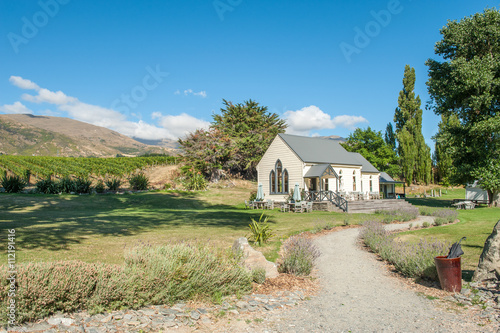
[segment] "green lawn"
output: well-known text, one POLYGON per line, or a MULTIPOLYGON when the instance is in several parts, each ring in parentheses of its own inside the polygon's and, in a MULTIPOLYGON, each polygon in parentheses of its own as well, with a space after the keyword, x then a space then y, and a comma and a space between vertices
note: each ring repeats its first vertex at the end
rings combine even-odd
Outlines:
MULTIPOLYGON (((205 192, 149 192, 132 194, 86 195, 50 195, 0 194, 0 228, 3 235, 7 235, 7 229, 16 229, 17 262, 65 260, 77 259, 90 262, 122 263, 124 250, 140 244, 163 244, 186 240, 193 241, 208 242, 214 246, 229 248, 236 238, 249 235, 248 225, 252 217, 258 220, 262 211, 245 209, 243 202, 248 198, 250 190, 242 188, 232 188, 220 189, 215 188, 205 192)), ((270 244, 261 249, 271 259, 276 259, 276 251, 279 246, 279 239, 300 231, 313 229, 319 225, 324 225, 329 222, 338 225, 343 224, 345 214, 339 213, 318 212, 299 214, 281 212, 277 209, 264 212, 270 216, 270 224, 276 236, 270 244)), ((365 219, 366 215, 357 215, 350 218, 350 223, 357 223, 365 219)), ((7 262, 6 251, 0 251, 0 265, 7 262)))
MULTIPOLYGON (((477 268, 478 261, 486 239, 491 233, 495 224, 500 218, 500 208, 489 208, 483 205, 471 210, 459 210, 459 223, 451 225, 446 225, 402 233, 403 240, 415 240, 424 237, 429 237, 447 241, 451 243, 456 242, 465 235, 468 239, 462 242, 462 248, 464 252, 462 267, 465 271, 469 271, 468 275, 477 268)), ((414 205, 424 207, 432 207, 451 208, 452 199, 463 199, 465 196, 465 189, 460 189, 447 192, 449 193, 440 198, 422 198, 406 199, 414 205)))

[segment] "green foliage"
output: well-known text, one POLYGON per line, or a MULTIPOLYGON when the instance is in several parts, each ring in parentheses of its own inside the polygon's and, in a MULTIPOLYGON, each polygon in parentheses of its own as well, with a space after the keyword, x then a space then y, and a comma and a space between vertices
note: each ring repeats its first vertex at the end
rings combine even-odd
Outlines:
MULTIPOLYGON (((486 9, 482 12, 459 20, 450 21, 441 30, 442 39, 436 43, 435 52, 443 61, 428 59, 426 64, 429 68, 428 88, 431 99, 429 106, 436 114, 444 116, 438 137, 450 155, 454 168, 454 182, 463 184, 469 183, 481 176, 476 170, 483 167, 484 179, 495 174, 495 170, 489 168, 500 156, 500 115, 498 111, 500 103, 500 11, 496 9, 486 9)), ((492 194, 499 193, 497 188, 492 194)))
POLYGON ((422 109, 420 108, 421 102, 419 96, 415 96, 414 88, 415 86, 415 69, 406 64, 404 72, 403 87, 399 94, 398 101, 398 106, 395 111, 394 120, 396 127, 396 136, 398 143, 398 151, 402 168, 403 177, 408 185, 414 182, 422 182, 429 183, 431 180, 431 162, 430 149, 425 143, 422 133, 422 109))
POLYGON ((95 188, 96 193, 104 193, 105 189, 105 187, 104 182, 100 179, 100 181, 99 179, 96 185, 95 188))
POLYGON ((352 133, 348 137, 346 141, 343 145, 348 151, 360 153, 365 158, 376 168, 380 171, 389 173, 390 175, 399 176, 402 171, 398 165, 398 159, 394 150, 385 141, 381 132, 379 131, 374 131, 369 127, 365 130, 358 128, 352 133))
POLYGON ((147 176, 143 173, 141 172, 130 177, 129 182, 129 183, 133 190, 147 190, 149 186, 149 180, 147 176))
POLYGON ((380 223, 373 221, 366 221, 360 233, 360 237, 364 242, 368 246, 375 252, 379 254, 383 259, 388 261, 393 264, 398 271, 407 276, 412 277, 425 277, 437 280, 437 274, 434 262, 434 257, 447 253, 448 244, 443 242, 435 241, 429 241, 422 239, 415 243, 407 242, 403 242, 395 240, 395 236, 388 233, 380 223))
POLYGON ((254 201, 256 199, 257 191, 253 190, 255 191, 252 191, 250 192, 249 201, 254 201))
POLYGON ((82 194, 87 194, 91 193, 92 189, 92 181, 87 178, 83 177, 78 177, 73 181, 75 182, 76 192, 82 194))
POLYGON ((308 275, 311 273, 315 260, 321 255, 318 249, 314 244, 311 239, 303 235, 289 237, 283 244, 283 253, 280 266, 279 267, 280 272, 298 275, 308 275))
POLYGON ((105 181, 106 187, 111 191, 117 191, 119 188, 121 184, 121 180, 118 178, 111 178, 106 180, 105 181))
MULTIPOLYGON (((214 295, 227 295, 250 290, 251 277, 236 261, 224 253, 215 252, 207 247, 196 246, 185 244, 177 244, 160 247, 147 247, 135 248, 126 253, 124 266, 76 261, 30 263, 17 265, 16 320, 20 323, 45 317, 60 311, 71 312, 86 310, 93 313, 124 308, 138 308, 145 305, 171 303, 179 300, 210 299, 214 295)), ((3 325, 7 314, 8 290, 8 269, 4 266, 0 266, 0 318, 3 325)))
POLYGON ((77 186, 75 181, 68 176, 66 176, 60 180, 58 184, 59 188, 59 191, 63 193, 76 193, 77 191, 77 186))
POLYGON ((249 227, 251 234, 249 239, 259 246, 260 246, 267 242, 270 238, 274 236, 270 227, 268 224, 269 216, 265 217, 263 221, 264 213, 262 213, 260 217, 258 222, 251 218, 251 224, 250 222, 249 227))
POLYGON ((396 137, 393 128, 392 123, 389 122, 387 126, 386 125, 386 130, 384 136, 384 140, 389 147, 395 152, 396 152, 396 137))
POLYGON ((7 193, 17 193, 21 192, 25 188, 27 184, 26 181, 19 176, 15 175, 10 176, 6 175, 4 175, 1 180, 1 184, 7 193))
POLYGON ((266 278, 266 272, 264 268, 255 268, 257 269, 253 269, 251 273, 252 273, 252 281, 259 284, 263 284, 265 282, 266 278))
POLYGON ((251 100, 236 104, 223 100, 224 108, 220 108, 221 113, 213 115, 213 121, 208 130, 199 130, 189 134, 184 140, 180 139, 179 142, 188 160, 196 169, 201 171, 212 180, 217 180, 225 173, 240 174, 249 179, 256 178, 256 166, 276 135, 285 131, 286 127, 285 121, 276 114, 267 112, 267 107, 260 106, 257 102, 251 100))
POLYGON ((200 171, 196 171, 193 167, 188 167, 190 168, 185 168, 181 169, 184 179, 183 177, 182 183, 185 189, 195 191, 202 191, 207 189, 208 183, 207 181, 200 171))
POLYGON ((38 193, 49 194, 57 194, 61 192, 58 182, 53 180, 51 176, 49 176, 45 179, 39 180, 35 185, 36 190, 38 193))
POLYGON ((484 165, 471 172, 472 176, 478 179, 478 181, 481 187, 488 192, 489 198, 489 204, 491 205, 494 199, 496 194, 500 192, 500 161, 495 159, 489 161, 484 165))

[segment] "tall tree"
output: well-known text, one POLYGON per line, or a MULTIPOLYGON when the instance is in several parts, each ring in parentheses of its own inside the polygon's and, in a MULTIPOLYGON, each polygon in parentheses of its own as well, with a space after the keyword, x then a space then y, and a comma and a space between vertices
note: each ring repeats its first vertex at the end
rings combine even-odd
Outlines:
POLYGON ((267 111, 267 107, 261 106, 256 102, 251 100, 236 104, 229 101, 223 100, 224 107, 220 109, 221 114, 214 114, 209 130, 199 130, 190 134, 183 140, 178 140, 184 152, 193 165, 214 181, 218 180, 223 173, 240 174, 249 180, 256 177, 256 166, 276 135, 285 131, 286 127, 285 121, 276 114, 267 111))
POLYGON ((495 181, 495 177, 499 177, 497 168, 500 154, 500 11, 496 9, 486 9, 481 13, 477 13, 458 21, 450 21, 441 30, 442 39, 436 43, 435 53, 444 60, 427 59, 426 64, 429 68, 428 90, 431 98, 429 105, 437 115, 454 116, 459 120, 445 129, 453 152, 453 164, 456 170, 456 179, 464 184, 477 179, 490 195, 490 206, 494 201, 499 204, 500 181, 495 181))
POLYGON ((388 146, 394 151, 396 151, 396 138, 393 127, 391 122, 389 122, 386 127, 386 130, 384 136, 385 141, 388 146))
POLYGON ((398 143, 398 151, 402 168, 403 176, 408 185, 414 182, 422 182, 429 183, 431 179, 431 162, 430 149, 426 144, 422 134, 422 109, 420 108, 421 102, 419 96, 415 96, 414 88, 415 86, 415 69, 406 64, 403 79, 403 89, 400 91, 398 99, 398 106, 395 111, 394 120, 396 128, 395 132, 398 143))
POLYGON ((365 130, 358 128, 352 133, 348 137, 346 141, 343 145, 346 150, 359 153, 380 171, 387 172, 389 175, 394 176, 399 175, 401 172, 396 154, 384 140, 380 131, 374 131, 369 127, 365 130))
POLYGON ((457 126, 459 120, 454 116, 441 115, 441 120, 439 124, 438 133, 432 138, 435 142, 435 148, 434 153, 437 172, 437 181, 441 182, 445 185, 458 184, 455 180, 456 178, 456 174, 454 170, 453 163, 454 150, 451 144, 452 139, 447 128, 457 126))

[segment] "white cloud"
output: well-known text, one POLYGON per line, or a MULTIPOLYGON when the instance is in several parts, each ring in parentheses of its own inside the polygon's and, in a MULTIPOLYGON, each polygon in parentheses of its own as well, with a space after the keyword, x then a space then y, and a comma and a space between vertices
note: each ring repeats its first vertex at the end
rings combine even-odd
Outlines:
POLYGON ((177 90, 173 93, 176 95, 180 95, 181 94, 180 90, 177 90))
POLYGON ((193 117, 183 112, 182 114, 175 116, 172 115, 162 116, 159 122, 160 125, 168 131, 172 135, 169 138, 173 139, 185 136, 187 134, 194 131, 199 128, 207 129, 209 127, 210 123, 206 121, 193 117))
POLYGON ((10 82, 14 85, 22 89, 29 90, 37 90, 37 92, 40 88, 38 85, 31 81, 26 79, 24 79, 18 76, 12 76, 9 78, 9 82, 10 82))
MULTIPOLYGON (((154 112, 151 117, 158 120, 161 127, 149 124, 141 120, 137 122, 129 121, 125 115, 115 110, 101 106, 84 103, 77 98, 69 96, 60 91, 55 92, 40 87, 32 81, 16 76, 11 76, 10 81, 12 84, 22 89, 30 89, 38 91, 38 95, 23 94, 21 97, 26 101, 39 104, 43 102, 57 106, 57 111, 62 112, 77 120, 104 127, 111 129, 128 136, 151 140, 155 140, 165 138, 175 139, 199 128, 207 128, 209 123, 184 113, 177 116, 168 115, 164 116, 159 112, 154 112)), ((0 111, 12 113, 34 113, 18 101, 11 105, 0 106, 0 111)), ((191 89, 190 93, 194 95, 206 96, 206 92, 194 93, 191 89)), ((45 110, 44 114, 54 113, 54 110, 45 110)))
POLYGON ((334 129, 337 127, 342 127, 350 129, 354 129, 358 123, 366 123, 368 122, 364 117, 358 116, 341 115, 333 118, 328 114, 324 112, 316 106, 312 105, 296 111, 286 111, 283 116, 288 125, 287 133, 304 135, 308 135, 313 130, 330 129, 334 129))
POLYGON ((19 101, 17 101, 13 104, 0 106, 0 112, 3 112, 9 114, 33 114, 33 111, 29 109, 19 101))
MULTIPOLYGON (((190 95, 199 96, 206 99, 207 95, 206 91, 195 92, 191 89, 188 89, 183 91, 184 95, 186 96, 190 95)), ((177 92, 181 93, 178 91, 176 91, 175 95, 177 92)))
POLYGON ((42 89, 38 89, 38 95, 35 96, 27 94, 23 94, 22 97, 24 100, 29 101, 35 103, 49 103, 51 104, 62 105, 79 101, 76 98, 67 96, 61 91, 53 92, 44 88, 40 88, 42 89))

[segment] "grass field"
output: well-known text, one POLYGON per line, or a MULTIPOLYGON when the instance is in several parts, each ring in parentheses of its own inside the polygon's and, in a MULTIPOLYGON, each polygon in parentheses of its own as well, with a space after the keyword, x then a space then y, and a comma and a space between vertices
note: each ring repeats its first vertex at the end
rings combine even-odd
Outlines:
MULTIPOLYGON (((243 187, 213 188, 204 192, 181 192, 171 191, 99 195, 24 195, 0 194, 0 228, 5 238, 0 244, 7 244, 7 229, 16 229, 17 262, 68 260, 76 259, 91 262, 122 263, 124 251, 140 244, 159 245, 182 241, 197 241, 228 249, 237 237, 249 236, 248 224, 252 218, 258 220, 262 210, 246 210, 243 203, 249 197, 250 189, 243 187)), ((432 237, 455 242, 465 235, 468 239, 463 242, 465 269, 473 270, 476 266, 485 240, 500 217, 500 208, 481 207, 468 211, 460 211, 458 224, 437 227, 402 233, 404 240, 415 240, 422 237, 432 237)), ((270 225, 276 235, 269 244, 260 249, 271 260, 276 260, 280 240, 300 231, 311 230, 328 224, 341 226, 347 217, 352 225, 374 217, 370 215, 318 212, 300 214, 282 213, 277 209, 265 212, 270 218, 270 225)), ((414 205, 425 207, 450 207, 453 198, 464 198, 464 189, 449 191, 440 198, 421 198, 407 199, 414 205)), ((0 265, 7 262, 6 251, 0 251, 0 265)))
MULTIPOLYGON (((123 263, 124 250, 140 244, 164 244, 181 241, 191 241, 210 242, 213 246, 229 248, 236 238, 249 235, 248 225, 253 217, 258 220, 262 210, 245 210, 244 201, 249 195, 250 189, 233 187, 222 189, 215 188, 205 192, 179 192, 171 191, 100 195, 46 195, 0 194, 0 227, 3 235, 7 235, 7 229, 16 229, 17 262, 65 260, 75 259, 91 262, 123 263)), ((317 212, 304 214, 284 213, 276 210, 264 212, 270 216, 270 223, 273 231, 276 235, 268 245, 261 249, 270 260, 276 259, 279 239, 300 231, 311 229, 329 222, 336 225, 343 224, 345 214, 339 213, 317 212)), ((358 215, 350 218, 350 223, 358 223, 367 217, 363 215, 358 215)), ((5 251, 0 251, 0 264, 7 262, 5 251)))

